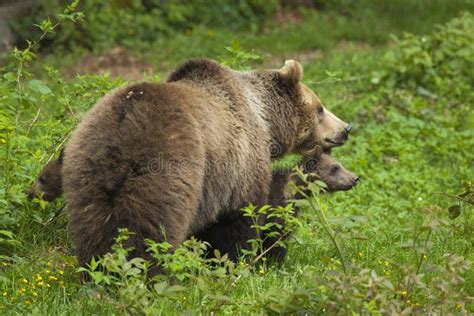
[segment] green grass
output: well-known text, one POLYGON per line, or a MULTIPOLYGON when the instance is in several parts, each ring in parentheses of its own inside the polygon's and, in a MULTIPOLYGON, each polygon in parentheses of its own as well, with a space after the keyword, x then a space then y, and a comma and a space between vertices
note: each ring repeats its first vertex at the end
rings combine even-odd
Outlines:
MULTIPOLYGON (((306 60, 304 81, 319 95, 328 109, 354 126, 349 142, 331 154, 360 176, 362 182, 352 191, 323 195, 317 199, 325 210, 329 223, 335 230, 345 258, 351 268, 349 281, 339 281, 343 274, 332 243, 313 210, 303 207, 303 225, 291 239, 287 258, 282 265, 269 264, 245 271, 230 290, 218 286, 204 296, 193 284, 175 296, 150 296, 154 313, 175 314, 190 312, 197 314, 226 313, 266 314, 278 309, 289 312, 334 313, 331 302, 336 302, 344 315, 343 300, 330 295, 347 292, 356 301, 355 289, 361 291, 362 300, 349 304, 356 313, 364 305, 364 311, 375 310, 365 291, 368 278, 361 276, 363 269, 370 269, 396 286, 394 291, 376 287, 376 294, 390 295, 390 299, 423 314, 445 304, 450 312, 474 311, 473 302, 465 301, 465 306, 428 297, 427 293, 448 293, 448 298, 456 293, 474 296, 474 269, 458 272, 466 280, 457 285, 447 268, 448 254, 457 254, 472 263, 474 256, 472 252, 474 225, 471 206, 463 202, 460 217, 449 219, 448 208, 459 202, 440 193, 458 194, 473 180, 473 155, 474 141, 472 105, 468 94, 450 94, 449 84, 454 78, 440 77, 449 87, 439 92, 436 99, 425 97, 400 82, 395 87, 375 86, 372 79, 387 63, 386 54, 394 53, 396 48, 387 44, 389 33, 401 34, 405 30, 426 33, 434 31, 434 23, 445 22, 461 9, 472 9, 472 1, 431 1, 431 9, 426 1, 401 1, 368 6, 364 0, 357 5, 349 1, 353 7, 350 15, 336 14, 333 9, 322 13, 308 13, 300 26, 274 27, 261 34, 228 32, 224 30, 195 29, 192 36, 180 35, 149 44, 137 44, 136 54, 158 66, 161 72, 167 71, 184 59, 197 56, 217 57, 225 55, 223 47, 237 37, 245 49, 252 49, 265 56, 264 65, 269 59, 317 49, 324 51, 322 58, 306 60), (421 281, 429 288, 415 287, 409 298, 402 298, 404 279, 420 265, 421 281), (341 40, 370 44, 362 51, 337 47, 341 40), (435 286, 444 276, 443 291, 435 286), (420 237, 415 246, 407 242, 420 237), (429 231, 429 244, 423 245, 429 231)), ((122 314, 131 311, 126 291, 133 285, 105 288, 81 283, 67 233, 67 218, 60 208, 64 203, 62 199, 42 206, 26 200, 24 191, 66 132, 76 124, 76 119, 66 114, 66 105, 70 106, 78 117, 106 92, 126 82, 102 76, 89 76, 65 82, 58 76, 47 76, 42 68, 43 64, 65 66, 76 58, 74 52, 58 62, 58 54, 42 57, 34 66, 52 92, 46 93, 25 89, 24 108, 19 119, 17 134, 6 132, 16 117, 6 116, 6 123, 0 120, 0 149, 5 160, 2 183, 8 183, 0 192, 0 227, 14 232, 15 245, 0 241, 1 255, 7 256, 0 262, 0 313, 5 314, 122 314), (40 107, 39 119, 32 121, 40 107)), ((15 108, 15 80, 3 77, 0 87, 7 109, 15 108)), ((433 89, 425 81, 421 81, 426 89, 433 89)), ((132 310, 144 314, 147 310, 132 310)))

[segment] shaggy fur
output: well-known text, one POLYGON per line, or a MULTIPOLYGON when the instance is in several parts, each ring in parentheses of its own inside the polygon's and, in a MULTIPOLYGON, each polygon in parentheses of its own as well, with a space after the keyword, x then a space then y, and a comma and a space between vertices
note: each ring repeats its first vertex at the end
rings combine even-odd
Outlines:
MULTIPOLYGON (((303 68, 296 62, 287 62, 282 69, 245 72, 235 72, 209 60, 194 60, 186 63, 171 74, 164 84, 142 83, 117 89, 104 97, 87 113, 72 135, 66 147, 62 171, 64 192, 69 216, 69 228, 81 266, 88 263, 92 257, 108 252, 120 226, 134 233, 129 242, 135 249, 131 256, 146 257, 144 238, 160 241, 165 240, 176 246, 190 236, 201 232, 221 218, 228 219, 229 225, 237 226, 241 225, 240 208, 250 203, 260 205, 267 202, 271 179, 270 164, 272 144, 278 144, 279 151, 274 156, 279 156, 291 151, 305 152, 332 135, 344 133, 347 124, 339 120, 323 134, 316 135, 317 122, 326 120, 316 112, 317 104, 310 101, 308 89, 300 82, 303 68)), ((229 248, 236 249, 246 242, 239 233, 231 236, 220 235, 229 248)))

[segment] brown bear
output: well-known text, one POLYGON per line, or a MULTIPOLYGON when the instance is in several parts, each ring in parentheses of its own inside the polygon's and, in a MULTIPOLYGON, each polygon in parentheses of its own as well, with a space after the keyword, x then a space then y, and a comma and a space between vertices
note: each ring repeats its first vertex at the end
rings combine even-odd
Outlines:
MULTIPOLYGON (((314 93, 302 83, 302 66, 294 61, 287 61, 282 69, 239 72, 226 68, 211 60, 193 60, 185 63, 169 76, 165 84, 141 83, 114 90, 97 103, 83 118, 73 133, 65 149, 62 168, 64 193, 69 217, 69 230, 81 265, 85 265, 94 257, 109 251, 119 228, 126 228, 133 233, 129 241, 134 250, 131 256, 147 257, 144 238, 160 241, 166 240, 175 245, 215 223, 218 218, 225 218, 226 225, 237 227, 249 225, 241 215, 240 208, 248 204, 261 205, 267 202, 271 179, 270 160, 289 152, 305 153, 319 143, 327 148, 341 145, 347 138, 351 126, 337 118, 323 107, 314 93)), ((228 244, 240 246, 247 241, 239 234, 223 236, 228 244)))
MULTIPOLYGON (((308 181, 313 181, 317 179, 323 181, 326 185, 325 191, 329 192, 344 191, 349 190, 358 184, 359 177, 346 169, 343 165, 327 153, 324 153, 320 146, 316 146, 316 148, 305 156, 301 162, 300 167, 304 173, 311 175, 308 181)), ((272 172, 272 180, 268 204, 274 206, 285 206, 288 199, 292 197, 285 194, 285 188, 290 181, 294 181, 297 186, 304 186, 304 181, 295 174, 291 172, 291 168, 284 170, 276 170, 272 172)), ((287 252, 286 248, 274 245, 283 234, 283 229, 279 229, 275 227, 263 234, 263 249, 269 249, 267 256, 275 260, 279 261, 283 260, 287 252), (277 237, 268 237, 267 234, 278 231, 277 237)), ((270 220, 275 221, 281 225, 285 223, 280 219, 274 218, 270 220)), ((299 209, 295 207, 295 216, 299 216, 299 209)), ((299 193, 294 198, 298 199, 302 197, 299 193)), ((282 236, 286 239, 290 236, 282 236)))
POLYGON ((45 201, 52 201, 58 197, 63 193, 62 184, 62 179, 61 170, 63 155, 62 149, 57 159, 53 159, 48 162, 38 175, 30 189, 28 190, 27 195, 30 200, 37 196, 41 195, 45 201))
MULTIPOLYGON (((321 147, 317 146, 315 150, 307 154, 300 166, 304 173, 309 173, 316 174, 327 186, 325 190, 331 192, 350 189, 358 183, 359 178, 348 170, 328 154, 322 152, 321 147)), ((62 150, 58 159, 51 160, 43 169, 38 176, 28 193, 30 199, 42 193, 42 198, 47 201, 51 201, 62 194, 62 178, 61 174, 62 158, 62 150)), ((303 185, 302 180, 297 177, 291 177, 291 169, 277 170, 272 172, 272 179, 269 196, 268 204, 274 206, 284 206, 289 196, 285 195, 284 190, 289 181, 294 181, 299 185, 303 185)), ((219 222, 217 222, 215 227, 212 226, 196 234, 198 239, 212 243, 214 247, 224 253, 230 253, 235 256, 234 251, 220 245, 211 237, 218 232, 219 222)), ((268 253, 268 257, 281 261, 286 256, 286 248, 272 245, 280 238, 267 237, 264 233, 264 249, 272 248, 268 253)), ((251 239, 253 235, 250 227, 241 226, 236 228, 236 233, 244 236, 247 235, 251 239)), ((219 236, 215 236, 215 240, 220 240, 219 236)), ((300 210, 295 209, 296 216, 300 210)), ((282 231, 280 228, 279 232, 281 236, 282 231)), ((283 224, 281 220, 279 224, 283 224)))

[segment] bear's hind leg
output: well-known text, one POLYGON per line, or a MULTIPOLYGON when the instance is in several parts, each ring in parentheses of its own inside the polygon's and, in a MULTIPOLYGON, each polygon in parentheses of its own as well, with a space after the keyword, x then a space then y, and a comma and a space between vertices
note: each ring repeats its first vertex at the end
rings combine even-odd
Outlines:
POLYGON ((253 223, 251 218, 243 216, 242 212, 238 211, 231 215, 227 214, 219 218, 218 222, 209 227, 196 235, 197 239, 207 242, 211 245, 210 253, 211 257, 214 249, 218 250, 222 255, 227 254, 230 260, 237 262, 239 257, 242 255, 241 249, 251 250, 251 244, 247 241, 258 238, 258 232, 252 227, 253 223))

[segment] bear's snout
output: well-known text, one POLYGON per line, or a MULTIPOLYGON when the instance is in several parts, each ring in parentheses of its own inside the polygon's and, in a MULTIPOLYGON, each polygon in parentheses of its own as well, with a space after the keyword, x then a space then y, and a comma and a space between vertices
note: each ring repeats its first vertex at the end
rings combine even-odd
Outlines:
POLYGON ((347 136, 348 136, 348 135, 352 128, 352 125, 350 124, 348 124, 344 129, 345 132, 347 136))
POLYGON ((356 177, 353 177, 351 181, 352 183, 351 187, 353 187, 357 185, 359 183, 360 179, 358 176, 354 176, 356 177))

